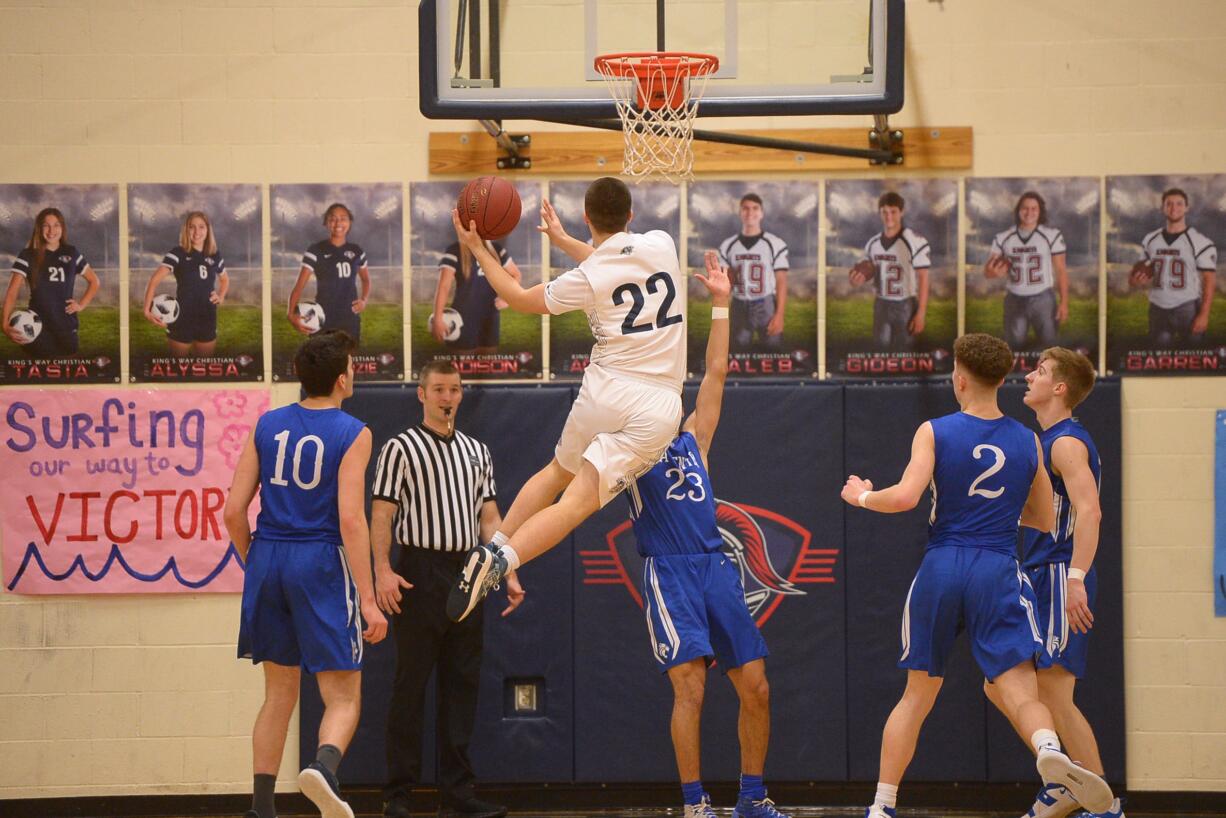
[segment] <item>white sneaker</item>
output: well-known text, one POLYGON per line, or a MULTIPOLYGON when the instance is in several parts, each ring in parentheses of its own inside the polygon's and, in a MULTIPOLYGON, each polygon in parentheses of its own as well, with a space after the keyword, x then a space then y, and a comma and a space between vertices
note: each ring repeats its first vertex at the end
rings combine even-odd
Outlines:
POLYGON ((718 818, 712 807, 710 801, 710 796, 704 792, 701 801, 697 804, 686 804, 684 807, 684 818, 718 818))
POLYGON ((1078 803, 1068 792, 1062 784, 1046 784, 1039 792, 1032 806, 1023 818, 1064 818, 1079 807, 1078 803))
POLYGON ((1113 801, 1112 805, 1106 812, 1097 814, 1087 814, 1082 818, 1125 818, 1121 799, 1117 797, 1113 801))
POLYGON ((1045 749, 1038 753, 1036 766, 1045 784, 1057 784, 1063 786, 1072 797, 1088 811, 1094 815, 1108 811, 1113 805, 1114 797, 1109 785, 1099 776, 1074 763, 1066 754, 1057 750, 1045 749))

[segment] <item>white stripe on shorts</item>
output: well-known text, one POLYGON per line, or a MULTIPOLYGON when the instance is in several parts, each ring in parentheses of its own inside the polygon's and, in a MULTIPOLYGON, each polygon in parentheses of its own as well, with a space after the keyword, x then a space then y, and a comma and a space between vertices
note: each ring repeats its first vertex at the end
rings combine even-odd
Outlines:
POLYGON ((1025 596, 1023 585, 1030 586, 1029 580, 1022 571, 1019 565, 1015 564, 1016 571, 1019 582, 1019 601, 1026 612, 1031 629, 1033 638, 1036 643, 1043 644, 1043 640, 1040 633, 1033 604, 1025 596))
POLYGON ((654 597, 659 618, 665 630, 665 637, 668 641, 668 657, 672 658, 679 654, 680 640, 667 608, 658 580, 658 576, 656 572, 654 558, 648 558, 647 567, 649 574, 649 583, 654 597))
POLYGON ((910 586, 904 607, 901 630, 901 638, 903 651, 899 661, 905 660, 909 654, 910 646, 910 603, 914 587, 918 577, 918 572, 910 586))
POLYGON ((352 626, 355 632, 351 646, 356 644, 356 654, 355 661, 361 662, 363 657, 364 645, 362 636, 361 619, 358 614, 360 610, 356 598, 356 585, 352 579, 344 547, 338 547, 337 551, 340 558, 344 578, 347 616, 346 627, 352 626))

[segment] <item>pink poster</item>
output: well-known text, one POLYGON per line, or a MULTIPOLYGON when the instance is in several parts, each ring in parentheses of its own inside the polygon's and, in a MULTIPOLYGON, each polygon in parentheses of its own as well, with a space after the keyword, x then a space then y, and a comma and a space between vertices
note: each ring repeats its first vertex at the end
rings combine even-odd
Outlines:
POLYGON ((243 569, 225 531, 223 511, 232 473, 248 433, 270 401, 265 390, 123 390, 101 388, 66 391, 22 390, 0 392, 0 491, 7 500, 0 529, 4 590, 24 594, 234 592, 241 590, 243 569))

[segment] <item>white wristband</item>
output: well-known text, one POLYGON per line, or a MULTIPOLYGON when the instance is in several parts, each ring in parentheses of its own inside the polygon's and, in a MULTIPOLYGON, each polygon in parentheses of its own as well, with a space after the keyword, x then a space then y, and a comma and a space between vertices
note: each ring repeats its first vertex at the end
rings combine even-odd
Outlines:
POLYGON ((1067 572, 1067 576, 1068 580, 1077 580, 1084 581, 1086 574, 1084 570, 1077 568, 1070 568, 1067 572))
POLYGON ((729 307, 712 307, 711 320, 728 319, 729 317, 729 307))
POLYGON ((867 497, 872 493, 871 490, 865 490, 858 496, 857 503, 861 508, 867 508, 867 497))

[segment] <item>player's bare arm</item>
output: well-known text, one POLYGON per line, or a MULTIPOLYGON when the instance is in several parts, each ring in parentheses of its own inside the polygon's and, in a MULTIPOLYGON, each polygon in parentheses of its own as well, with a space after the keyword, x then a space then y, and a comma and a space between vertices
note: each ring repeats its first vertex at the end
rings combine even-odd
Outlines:
POLYGON ((300 333, 309 336, 310 332, 298 315, 297 307, 307 282, 312 274, 312 270, 304 265, 300 269, 299 274, 288 300, 288 308, 287 317, 292 326, 300 333))
POLYGON ((543 199, 541 207, 541 225, 537 226, 538 231, 546 234, 552 244, 565 253, 577 263, 581 263, 596 250, 592 245, 569 235, 565 230, 552 205, 547 199, 543 199))
POLYGON ((918 335, 923 332, 926 322, 926 313, 929 296, 929 268, 920 268, 916 270, 917 282, 918 305, 915 313, 908 325, 908 330, 911 335, 918 335))
POLYGON ((787 269, 775 271, 775 281, 776 285, 775 294, 776 301, 774 314, 766 329, 767 335, 777 335, 783 332, 785 320, 785 310, 787 298, 787 269))
POLYGON ((152 312, 152 303, 157 286, 172 270, 168 265, 160 264, 154 272, 147 285, 144 297, 143 313, 147 320, 159 327, 165 329, 167 325, 152 312))
POLYGON ((227 272, 223 271, 217 275, 217 287, 210 295, 210 302, 216 305, 221 305, 224 301, 230 285, 230 280, 227 272))
POLYGON ((15 343, 23 343, 25 339, 19 330, 14 327, 10 326, 10 318, 16 303, 24 277, 17 273, 12 273, 4 297, 2 319, 2 324, 5 334, 15 343))
POLYGON ((895 513, 908 511, 916 507, 931 481, 935 465, 935 440, 930 421, 926 422, 917 429, 912 443, 911 458, 899 483, 875 492, 870 481, 854 475, 849 476, 840 496, 850 505, 859 505, 870 510, 885 513, 895 513))
MULTIPOLYGON (((479 520, 480 542, 490 542, 502 524, 502 518, 495 499, 485 500, 481 508, 479 520)), ((501 616, 505 617, 514 611, 523 601, 526 593, 518 579, 517 572, 511 572, 506 577, 508 606, 502 611, 501 616)))
POLYGON ((459 242, 470 250, 497 294, 507 302, 510 308, 520 312, 536 314, 546 314, 548 309, 545 303, 544 284, 539 284, 526 290, 520 284, 502 265, 497 257, 492 253, 478 234, 473 221, 466 227, 462 224, 457 210, 452 210, 453 223, 459 242))
POLYGON ((372 644, 381 641, 387 633, 387 621, 376 603, 371 568, 371 551, 369 531, 365 514, 365 477, 372 446, 372 436, 369 428, 364 428, 343 456, 338 472, 338 488, 337 497, 341 536, 352 577, 357 588, 363 622, 366 626, 362 636, 372 644))
POLYGON ((391 565, 390 556, 392 537, 392 524, 397 508, 396 504, 386 500, 375 498, 371 504, 370 537, 374 566, 374 587, 377 605, 385 614, 400 613, 401 589, 408 589, 414 586, 395 572, 391 565))
POLYGON ((255 433, 253 429, 249 434, 236 467, 223 514, 224 521, 228 535, 242 559, 246 561, 252 536, 248 516, 248 509, 259 487, 259 461, 254 441, 255 433))
POLYGON ((1035 443, 1038 455, 1038 464, 1028 497, 1020 518, 1020 524, 1040 531, 1049 532, 1054 529, 1056 521, 1053 498, 1053 489, 1044 462, 1042 447, 1036 434, 1035 443))
POLYGON ((1192 334, 1201 334, 1207 330, 1216 283, 1216 272, 1209 270, 1201 271, 1202 279, 1201 304, 1199 311, 1194 319, 1191 329, 1192 334))
POLYGON ((1068 318, 1069 310, 1068 305, 1069 279, 1067 271, 1066 258, 1064 252, 1053 256, 1052 261, 1055 272, 1057 289, 1059 297, 1059 302, 1056 314, 1056 320, 1058 324, 1063 324, 1068 318))
MULTIPOLYGON (((693 433, 706 466, 707 454, 720 419, 724 389, 728 368, 730 322, 726 314, 721 319, 712 318, 709 334, 705 362, 705 371, 696 400, 695 410, 685 422, 684 429, 693 433)), ((728 309, 731 302, 731 282, 715 251, 709 250, 704 253, 705 276, 701 274, 694 275, 707 289, 711 295, 713 309, 728 309)))
MULTIPOLYGON (((1089 463, 1089 454, 1085 444, 1073 436, 1063 436, 1054 441, 1051 451, 1052 470, 1063 479, 1075 516, 1076 522, 1073 533, 1073 550, 1070 567, 1088 573, 1092 567, 1099 542, 1101 515, 1098 487, 1089 463)), ((1083 580, 1069 577, 1066 591, 1066 604, 1070 625, 1076 633, 1086 633, 1093 625, 1093 615, 1089 607, 1086 588, 1083 580)))
POLYGON ((87 265, 81 274, 86 282, 86 289, 80 299, 69 299, 65 308, 65 313, 74 314, 83 311, 95 297, 100 285, 98 278, 91 266, 87 265))
POLYGON ((455 270, 449 266, 444 265, 439 267, 439 277, 434 298, 433 317, 430 328, 431 333, 440 344, 444 342, 447 330, 443 317, 443 311, 446 307, 447 302, 455 277, 455 270))
POLYGON ((371 280, 368 266, 364 265, 359 268, 358 273, 361 288, 359 298, 352 303, 352 311, 356 314, 363 312, 366 307, 369 297, 371 289, 371 280))

